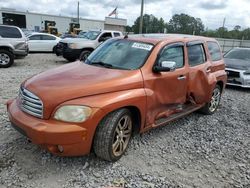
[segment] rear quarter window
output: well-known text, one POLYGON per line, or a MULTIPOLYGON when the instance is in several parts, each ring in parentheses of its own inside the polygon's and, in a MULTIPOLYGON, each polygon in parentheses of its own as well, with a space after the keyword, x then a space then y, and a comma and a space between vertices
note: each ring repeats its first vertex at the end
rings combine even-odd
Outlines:
POLYGON ((18 29, 14 27, 10 27, 0 26, 0 36, 3 38, 22 38, 22 34, 21 33, 18 29))
POLYGON ((221 51, 219 45, 215 42, 207 42, 208 47, 209 51, 212 61, 218 61, 222 59, 221 51))
POLYGON ((121 36, 120 33, 116 32, 114 33, 114 37, 118 37, 121 36))

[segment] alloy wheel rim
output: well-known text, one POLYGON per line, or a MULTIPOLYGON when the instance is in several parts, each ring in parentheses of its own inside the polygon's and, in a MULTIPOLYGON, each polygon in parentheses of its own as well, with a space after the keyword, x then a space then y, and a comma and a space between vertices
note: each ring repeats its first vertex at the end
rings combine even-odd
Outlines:
POLYGON ((128 145, 132 132, 132 121, 130 116, 126 115, 124 115, 124 116, 120 118, 116 127, 114 136, 112 144, 112 149, 114 156, 118 157, 122 155, 126 149, 128 145))
POLYGON ((0 64, 2 65, 6 65, 10 62, 10 58, 7 54, 3 53, 0 53, 0 64))
POLYGON ((84 61, 87 59, 90 54, 91 53, 86 53, 82 56, 81 60, 84 61))
POLYGON ((217 108, 219 104, 220 100, 220 90, 221 89, 217 88, 215 90, 214 88, 213 94, 211 100, 209 104, 209 110, 212 112, 214 112, 217 108))

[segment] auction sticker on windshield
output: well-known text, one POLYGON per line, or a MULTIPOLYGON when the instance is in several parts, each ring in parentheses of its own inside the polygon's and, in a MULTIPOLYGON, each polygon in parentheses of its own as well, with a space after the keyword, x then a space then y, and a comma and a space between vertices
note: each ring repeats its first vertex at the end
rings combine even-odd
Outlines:
POLYGON ((132 49, 133 48, 141 49, 149 51, 152 49, 153 45, 146 44, 142 43, 137 43, 136 42, 132 45, 132 49))

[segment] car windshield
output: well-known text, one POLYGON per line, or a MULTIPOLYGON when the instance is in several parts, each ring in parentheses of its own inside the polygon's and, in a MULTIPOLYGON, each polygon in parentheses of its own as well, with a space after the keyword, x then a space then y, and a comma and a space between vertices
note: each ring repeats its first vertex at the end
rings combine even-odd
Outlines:
POLYGON ((153 46, 154 45, 150 44, 139 42, 132 41, 125 39, 110 39, 101 45, 89 56, 85 62, 85 63, 90 64, 92 64, 96 66, 102 66, 108 68, 121 69, 130 70, 134 70, 140 68, 144 63, 146 59, 150 53, 153 46))
POLYGON ((89 31, 83 34, 78 35, 78 38, 85 38, 90 40, 94 40, 98 37, 101 32, 99 31, 89 31))
POLYGON ((234 49, 230 51, 226 54, 225 55, 224 57, 226 58, 233 59, 248 60, 250 60, 250 49, 234 49))

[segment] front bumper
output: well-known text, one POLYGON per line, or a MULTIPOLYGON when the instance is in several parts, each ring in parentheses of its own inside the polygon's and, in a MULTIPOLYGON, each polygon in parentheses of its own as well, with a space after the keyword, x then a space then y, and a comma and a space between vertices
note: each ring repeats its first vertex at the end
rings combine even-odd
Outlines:
MULTIPOLYGON (((71 123, 67 123, 54 120, 45 120, 37 118, 27 114, 20 109, 16 100, 12 100, 7 102, 7 109, 9 118, 14 128, 29 138, 32 142, 32 143, 40 145, 42 148, 46 149, 51 153, 63 156, 76 156, 88 154, 90 151, 92 143, 92 140, 96 126, 90 126, 90 123, 87 123, 85 127, 82 125, 71 123), (63 153, 58 148, 58 146, 63 147, 63 153)), ((95 121, 91 123, 96 123, 95 121)))
POLYGON ((243 70, 240 70, 236 69, 226 68, 226 70, 224 71, 226 71, 228 76, 227 85, 236 86, 238 86, 244 88, 250 88, 250 75, 246 75, 242 74, 246 71, 243 70))
POLYGON ((67 48, 63 50, 62 54, 65 59, 69 60, 74 61, 78 59, 79 59, 81 53, 81 49, 75 49, 67 48))

